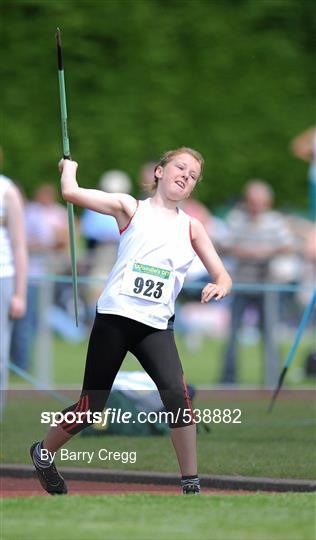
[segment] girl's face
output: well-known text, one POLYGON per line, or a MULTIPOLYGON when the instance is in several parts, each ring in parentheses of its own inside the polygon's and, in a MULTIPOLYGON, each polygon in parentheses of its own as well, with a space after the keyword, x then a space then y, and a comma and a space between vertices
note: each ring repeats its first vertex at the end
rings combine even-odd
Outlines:
POLYGON ((200 175, 201 169, 199 162, 191 155, 186 153, 175 155, 165 167, 159 166, 156 170, 156 176, 159 180, 157 189, 162 192, 171 200, 176 201, 180 201, 189 197, 197 182, 200 175))

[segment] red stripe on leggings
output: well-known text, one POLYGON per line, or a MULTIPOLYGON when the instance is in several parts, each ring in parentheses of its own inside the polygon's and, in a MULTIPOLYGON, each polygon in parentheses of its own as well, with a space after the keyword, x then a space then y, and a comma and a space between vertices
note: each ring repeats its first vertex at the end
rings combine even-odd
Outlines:
MULTIPOLYGON (((88 410, 88 395, 83 395, 80 399, 74 412, 76 415, 76 413, 85 412, 88 410)), ((62 425, 61 423, 62 430, 63 429, 66 431, 73 429, 77 424, 77 420, 75 420, 71 423, 69 423, 65 421, 62 425)), ((66 412, 70 412, 72 411, 68 411, 66 412)))
POLYGON ((193 423, 195 423, 195 416, 193 411, 192 404, 188 390, 184 379, 184 375, 183 373, 182 378, 184 389, 185 400, 188 407, 191 411, 192 419, 193 423))
MULTIPOLYGON (((81 396, 78 402, 77 401, 76 409, 75 407, 74 411, 66 411, 69 412, 75 412, 73 413, 81 412, 82 407, 82 403, 84 396, 81 396), (80 406, 80 411, 79 409, 80 406)), ((65 420, 61 425, 62 428, 69 426, 71 424, 68 424, 65 420)))
MULTIPOLYGON (((85 413, 88 409, 88 396, 86 395, 81 398, 81 406, 79 411, 76 412, 80 413, 83 412, 85 413)), ((78 421, 76 420, 70 424, 66 423, 66 425, 63 429, 68 432, 73 430, 78 425, 78 421)), ((84 422, 84 419, 81 420, 84 422)))

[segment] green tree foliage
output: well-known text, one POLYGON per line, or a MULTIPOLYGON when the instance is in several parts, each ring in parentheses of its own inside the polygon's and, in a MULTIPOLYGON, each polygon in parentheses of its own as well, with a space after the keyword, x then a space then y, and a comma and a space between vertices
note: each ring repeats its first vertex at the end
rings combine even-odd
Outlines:
POLYGON ((307 203, 306 165, 289 154, 289 143, 293 137, 315 122, 315 82, 316 12, 313 0, 184 0, 22 1, 2 0, 0 4, 2 25, 2 141, 5 155, 4 172, 20 181, 28 194, 42 181, 57 181, 56 162, 61 153, 60 120, 54 32, 58 25, 62 31, 72 155, 80 162, 80 182, 86 186, 94 186, 103 170, 114 168, 126 170, 134 179, 136 193, 138 172, 142 162, 180 145, 192 146, 202 152, 206 160, 204 180, 199 188, 199 196, 210 206, 222 204, 239 194, 244 182, 252 177, 265 178, 274 186, 279 204, 305 207, 307 203))

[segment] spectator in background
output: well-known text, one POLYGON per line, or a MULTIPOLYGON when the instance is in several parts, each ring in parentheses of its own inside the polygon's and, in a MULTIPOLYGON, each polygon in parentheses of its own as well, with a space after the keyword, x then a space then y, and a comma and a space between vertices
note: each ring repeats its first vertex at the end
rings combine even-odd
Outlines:
POLYGON ((13 321, 22 318, 26 309, 26 287, 27 265, 27 255, 25 235, 23 199, 18 189, 10 179, 0 174, 0 302, 1 306, 0 313, 0 394, 0 417, 2 421, 5 402, 5 395, 8 384, 8 366, 11 334, 13 321))
POLYGON ((157 164, 158 163, 152 160, 147 161, 141 166, 139 174, 139 188, 140 192, 139 199, 145 199, 149 196, 153 195, 155 191, 156 186, 154 181, 155 175, 155 169, 157 164))
MULTIPOLYGON (((314 222, 306 234, 303 250, 302 281, 304 285, 315 287, 316 271, 316 127, 313 126, 297 136, 291 143, 291 149, 295 156, 310 163, 308 174, 309 184, 309 202, 311 218, 314 222)), ((314 342, 314 350, 309 353, 305 362, 306 375, 316 374, 316 351, 314 342)), ((307 290, 301 290, 298 294, 298 300, 305 305, 311 300, 311 293, 307 290)))
POLYGON ((311 216, 314 222, 316 219, 316 127, 313 126, 297 136, 298 137, 294 138, 291 144, 291 149, 294 155, 299 158, 310 163, 310 166, 308 175, 309 181, 309 186, 310 194, 309 192, 310 204, 311 216))
POLYGON ((279 317, 281 325, 279 328, 286 332, 291 328, 297 327, 301 316, 297 301, 297 294, 290 288, 293 286, 300 286, 303 270, 305 265, 303 252, 307 233, 310 228, 310 221, 299 215, 294 214, 284 213, 283 216, 287 227, 291 235, 292 249, 290 253, 276 255, 271 261, 269 265, 269 280, 271 282, 290 287, 282 291, 282 302, 279 303, 279 317))
MULTIPOLYGON (((177 331, 182 334, 185 345, 188 350, 193 351, 201 347, 204 336, 212 337, 226 334, 226 330, 228 318, 228 310, 226 300, 220 303, 213 302, 209 304, 201 304, 199 296, 199 288, 203 283, 207 283, 209 276, 199 257, 195 256, 187 272, 185 286, 182 290, 178 304, 175 321, 177 331)), ((223 246, 227 240, 228 229, 225 221, 212 214, 207 206, 193 197, 190 197, 182 202, 179 206, 183 211, 193 219, 197 219, 201 222, 208 234, 218 253, 221 253, 223 246)))
MULTIPOLYGON (((313 288, 315 291, 316 277, 316 224, 312 225, 307 235, 304 248, 304 256, 303 279, 302 278, 303 284, 309 287, 309 291, 302 291, 299 295, 299 300, 304 304, 304 309, 311 300, 311 295, 313 288)), ((313 345, 306 358, 305 363, 305 369, 306 375, 316 377, 316 347, 315 332, 314 334, 313 345)), ((312 328, 315 328, 316 314, 315 308, 312 319, 312 328)))
POLYGON ((314 126, 301 133, 292 140, 291 145, 291 149, 295 156, 303 160, 308 162, 312 162, 315 157, 316 153, 316 127, 314 126))
MULTIPOLYGON (((269 281, 269 265, 271 261, 277 254, 291 252, 291 236, 282 216, 271 209, 273 202, 273 193, 271 187, 266 183, 260 180, 252 180, 246 186, 244 192, 244 204, 231 211, 227 218, 230 234, 228 251, 233 257, 235 261, 233 276, 235 283, 263 283, 269 281)), ((241 291, 234 293, 232 298, 230 334, 224 359, 224 364, 221 382, 226 383, 233 383, 236 379, 236 349, 238 333, 245 310, 251 305, 255 306, 259 313, 260 321, 264 336, 264 343, 268 357, 275 370, 278 370, 278 355, 276 345, 273 338, 273 333, 275 329, 271 327, 272 320, 270 320, 264 307, 264 295, 259 292, 247 292, 241 291)))
POLYGON ((68 244, 68 219, 66 207, 56 202, 56 191, 53 185, 45 183, 36 190, 33 201, 27 202, 25 206, 25 218, 27 243, 29 254, 29 264, 27 298, 27 308, 25 316, 14 323, 11 345, 11 357, 13 362, 22 369, 27 370, 29 366, 32 342, 37 328, 40 283, 35 281, 50 272, 56 272, 60 265, 64 265, 64 251, 68 244))
POLYGON ((305 241, 302 254, 303 255, 302 278, 302 284, 306 286, 306 290, 301 290, 298 295, 299 300, 305 307, 311 299, 312 290, 316 283, 316 224, 312 224, 306 234, 305 241))
MULTIPOLYGON (((112 243, 116 245, 119 241, 119 233, 115 219, 110 216, 96 212, 88 209, 84 209, 80 222, 80 231, 86 242, 86 248, 91 255, 93 250, 99 246, 106 243, 112 243)), ((131 181, 129 177, 125 172, 118 170, 111 170, 104 173, 99 180, 99 188, 100 190, 112 193, 117 192, 130 193, 131 189, 131 181)))
MULTIPOLYGON (((88 275, 93 279, 102 278, 102 281, 89 284, 87 288, 88 294, 87 302, 93 318, 95 314, 95 303, 103 288, 103 281, 108 275, 116 259, 118 246, 120 238, 120 232, 118 229, 116 220, 112 216, 98 213, 88 209, 84 209, 80 224, 80 229, 81 233, 85 239, 87 251, 86 255, 88 259, 88 275)), ((130 193, 132 186, 131 180, 125 172, 118 170, 111 170, 104 173, 101 177, 99 183, 99 189, 108 193, 130 193)))
MULTIPOLYGON (((191 217, 197 219, 202 223, 218 252, 221 253, 221 249, 227 241, 228 235, 228 229, 225 222, 221 219, 213 215, 205 205, 199 201, 191 197, 181 204, 181 209, 191 217)), ((208 275, 205 271, 205 269, 198 257, 195 257, 188 271, 187 276, 187 280, 198 279, 208 279, 208 275)))

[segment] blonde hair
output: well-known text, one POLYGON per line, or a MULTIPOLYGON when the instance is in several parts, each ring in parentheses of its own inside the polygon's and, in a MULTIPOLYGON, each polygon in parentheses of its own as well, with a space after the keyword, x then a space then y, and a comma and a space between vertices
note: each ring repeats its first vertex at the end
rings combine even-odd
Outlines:
MULTIPOLYGON (((171 150, 164 153, 155 167, 155 173, 159 166, 164 167, 176 156, 183 153, 190 154, 199 163, 200 167, 200 172, 199 176, 198 181, 202 181, 202 175, 204 164, 204 159, 202 155, 197 151, 188 147, 181 147, 174 150, 171 150)), ((158 182, 158 178, 154 174, 154 183, 152 189, 156 187, 158 182)))

